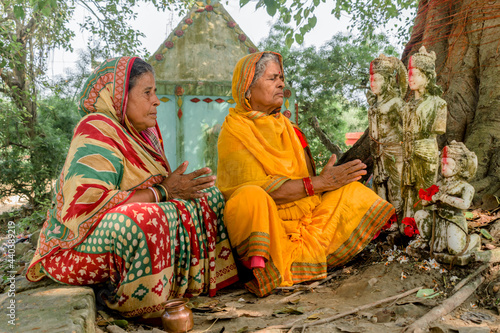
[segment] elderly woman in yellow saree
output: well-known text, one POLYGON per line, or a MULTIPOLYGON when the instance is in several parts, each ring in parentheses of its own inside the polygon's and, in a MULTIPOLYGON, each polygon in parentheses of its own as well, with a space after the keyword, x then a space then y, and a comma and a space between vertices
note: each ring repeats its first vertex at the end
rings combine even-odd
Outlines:
POLYGON ((281 55, 270 52, 262 52, 246 56, 237 63, 233 74, 232 91, 237 106, 231 109, 223 124, 218 143, 218 174, 217 185, 227 200, 224 219, 232 246, 243 264, 252 270, 254 278, 245 284, 249 290, 259 296, 265 296, 278 286, 288 286, 305 281, 324 278, 329 268, 343 265, 361 251, 394 213, 394 207, 357 181, 366 173, 364 164, 358 159, 335 167, 336 156, 332 156, 320 175, 316 175, 311 161, 290 121, 279 112, 283 101, 284 76, 281 55))
POLYGON ((212 171, 205 167, 185 175, 187 161, 172 172, 163 151, 163 144, 156 120, 158 100, 153 67, 137 57, 121 57, 107 60, 95 69, 87 81, 80 97, 79 110, 83 117, 75 128, 67 158, 57 185, 54 201, 42 229, 37 249, 27 273, 28 280, 37 281, 47 276, 61 283, 76 285, 109 284, 111 291, 105 299, 106 304, 126 317, 159 318, 163 311, 163 302, 170 298, 197 295, 205 291, 213 296, 217 290, 237 280, 236 269, 222 220, 224 201, 220 192, 213 186, 215 177, 206 175, 212 171))

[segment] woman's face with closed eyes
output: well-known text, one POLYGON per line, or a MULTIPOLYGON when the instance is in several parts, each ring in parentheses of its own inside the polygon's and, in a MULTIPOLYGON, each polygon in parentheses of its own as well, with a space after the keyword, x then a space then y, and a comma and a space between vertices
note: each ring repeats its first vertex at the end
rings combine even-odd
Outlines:
POLYGON ((284 76, 282 72, 280 64, 270 60, 267 65, 262 77, 260 77, 250 89, 250 95, 248 99, 253 110, 263 112, 267 114, 270 114, 277 109, 281 108, 284 96, 283 91, 284 85, 284 76))

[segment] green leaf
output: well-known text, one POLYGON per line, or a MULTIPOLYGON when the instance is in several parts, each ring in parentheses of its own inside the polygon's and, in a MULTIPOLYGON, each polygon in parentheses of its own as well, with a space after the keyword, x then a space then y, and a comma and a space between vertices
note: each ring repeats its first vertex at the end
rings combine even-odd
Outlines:
POLYGON ((119 319, 121 320, 115 320, 110 323, 113 324, 114 324, 122 328, 127 328, 128 324, 128 321, 123 319, 119 319))
POLYGON ((293 45, 293 38, 292 33, 288 33, 286 36, 285 43, 288 49, 289 48, 290 50, 292 43, 293 45))
POLYGON ((437 292, 436 292, 432 289, 420 289, 417 293, 416 297, 429 299, 439 295, 441 293, 437 292))
POLYGON ((240 0, 239 5, 240 3, 240 8, 244 7, 244 6, 250 2, 250 0, 240 0))
POLYGON ((290 13, 286 13, 283 17, 283 22, 286 24, 290 23, 291 19, 291 15, 290 13))
POLYGON ((296 33, 295 35, 295 39, 298 44, 301 45, 303 42, 304 38, 302 34, 296 33))
POLYGON ((493 240, 493 238, 489 232, 485 229, 481 228, 483 229, 480 229, 480 233, 487 239, 489 240, 493 240))
POLYGON ((472 212, 465 212, 465 214, 464 214, 466 219, 470 219, 469 220, 474 218, 474 216, 472 212))
POLYGON ((19 5, 15 5, 14 8, 14 14, 16 18, 20 19, 24 19, 25 15, 25 13, 23 7, 19 5))
POLYGON ((314 16, 308 19, 308 25, 310 29, 312 29, 316 26, 317 22, 317 18, 318 17, 314 16))
POLYGON ((273 0, 264 0, 264 3, 266 6, 267 13, 272 17, 276 14, 277 8, 277 3, 273 0))

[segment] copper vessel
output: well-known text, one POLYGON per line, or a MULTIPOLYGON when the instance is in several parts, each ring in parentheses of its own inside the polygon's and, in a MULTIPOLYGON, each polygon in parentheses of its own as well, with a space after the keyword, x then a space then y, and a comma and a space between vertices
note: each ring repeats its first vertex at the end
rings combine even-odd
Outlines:
POLYGON ((161 318, 164 330, 169 333, 179 333, 186 332, 192 329, 194 325, 193 320, 193 316, 192 312, 186 305, 189 299, 185 298, 177 298, 161 303, 165 306, 165 310, 161 318))

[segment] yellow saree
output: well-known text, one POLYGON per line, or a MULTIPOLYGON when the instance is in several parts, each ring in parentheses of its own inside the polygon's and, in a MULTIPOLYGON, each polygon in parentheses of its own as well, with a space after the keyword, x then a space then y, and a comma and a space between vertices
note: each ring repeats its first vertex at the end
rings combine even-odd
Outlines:
POLYGON ((244 94, 252 82, 256 63, 264 53, 255 53, 241 59, 234 69, 232 93, 237 105, 231 109, 223 124, 218 143, 218 176, 217 185, 227 200, 224 219, 232 245, 236 250, 240 260, 247 261, 254 256, 262 256, 265 261, 265 268, 253 268, 254 279, 247 283, 247 289, 260 296, 268 295, 276 286, 287 286, 307 280, 324 278, 329 267, 342 265, 363 249, 394 212, 394 208, 360 183, 355 182, 334 191, 308 197, 286 204, 276 205, 269 194, 291 179, 300 179, 309 176, 304 151, 290 121, 279 113, 271 115, 252 110, 244 94))

